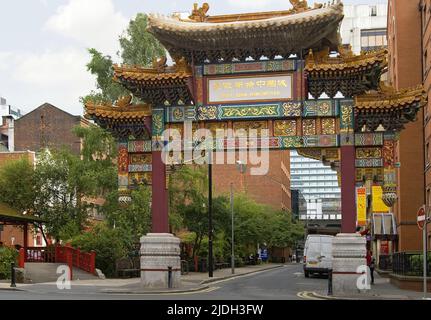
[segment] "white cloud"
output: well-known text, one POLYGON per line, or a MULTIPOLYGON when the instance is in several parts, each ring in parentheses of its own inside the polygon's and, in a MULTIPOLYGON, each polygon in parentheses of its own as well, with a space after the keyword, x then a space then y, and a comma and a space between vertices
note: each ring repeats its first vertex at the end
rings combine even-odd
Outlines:
MULTIPOLYGON (((3 89, 2 94, 17 107, 24 107, 27 112, 45 102, 51 103, 65 110, 74 114, 82 114, 83 111, 82 106, 79 102, 79 97, 88 94, 94 86, 95 82, 95 78, 86 69, 86 64, 89 60, 89 55, 83 50, 72 48, 54 51, 48 51, 38 54, 15 54, 3 71, 10 77, 0 77, 0 85, 3 89)), ((7 55, 9 53, 0 52, 0 57, 7 55)))
POLYGON ((112 0, 70 0, 66 5, 58 7, 56 13, 48 19, 45 25, 46 29, 75 40, 86 47, 94 47, 105 54, 114 56, 119 49, 118 36, 127 28, 128 20, 122 13, 116 11, 112 0))

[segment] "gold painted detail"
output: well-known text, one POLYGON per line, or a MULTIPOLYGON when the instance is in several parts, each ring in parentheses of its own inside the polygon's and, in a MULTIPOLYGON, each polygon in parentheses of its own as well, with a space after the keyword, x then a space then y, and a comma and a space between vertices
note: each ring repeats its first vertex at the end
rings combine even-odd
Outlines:
POLYGON ((350 129, 353 124, 353 108, 352 106, 348 106, 342 105, 340 109, 341 109, 341 131, 346 131, 350 129))
POLYGON ((233 125, 233 129, 236 136, 239 137, 255 136, 259 137, 264 136, 268 136, 267 132, 268 126, 268 122, 266 121, 243 121, 239 122, 234 122, 233 125), (265 131, 266 129, 266 135, 265 133, 264 129, 265 131))
POLYGON ((308 158, 321 161, 322 155, 322 149, 320 148, 300 148, 302 149, 297 149, 297 153, 302 156, 308 158))
POLYGON ((381 158, 382 156, 382 149, 380 148, 357 148, 356 151, 356 158, 359 159, 366 159, 381 158))
POLYGON ((191 14, 189 17, 189 19, 197 22, 205 22, 207 19, 208 18, 207 13, 209 11, 209 7, 210 8, 208 3, 203 3, 202 7, 198 7, 198 3, 194 3, 194 6, 191 14))
POLYGON ((227 137, 227 123, 225 122, 213 122, 211 123, 206 123, 205 125, 206 129, 210 130, 211 133, 213 137, 214 138, 219 136, 222 130, 223 132, 223 137, 227 137))
POLYGON ((381 83, 379 91, 369 92, 355 98, 355 108, 359 110, 362 109, 402 109, 416 103, 421 107, 425 105, 427 101, 427 96, 423 86, 421 85, 415 87, 407 88, 398 91, 381 83))
POLYGON ((288 102, 283 104, 283 115, 289 117, 300 117, 301 115, 301 103, 295 102, 288 102))
POLYGON ((336 122, 335 118, 322 118, 321 122, 322 124, 322 134, 336 134, 336 122))
POLYGON ((303 135, 306 136, 316 135, 316 120, 314 119, 304 119, 302 123, 303 125, 303 135))
POLYGON ((237 117, 247 117, 270 116, 278 116, 278 106, 266 106, 262 107, 247 107, 227 108, 227 107, 222 109, 222 117, 228 118, 237 117))
POLYGON ((330 57, 329 47, 315 53, 311 48, 306 59, 306 63, 305 70, 308 72, 333 71, 338 71, 358 69, 375 65, 380 65, 381 69, 387 67, 387 57, 388 53, 387 49, 381 49, 373 51, 362 52, 358 55, 354 55, 350 48, 346 49, 342 46, 338 47, 339 57, 330 57))
POLYGON ((297 134, 297 129, 296 124, 297 126, 296 120, 275 120, 274 123, 274 135, 277 136, 296 136, 297 134))
POLYGON ((129 158, 129 164, 134 165, 140 165, 151 164, 152 162, 152 155, 150 154, 131 154, 129 158))
POLYGON ((202 107, 198 107, 197 113, 198 115, 198 119, 201 120, 216 120, 217 118, 217 114, 218 108, 215 106, 200 106, 202 107))
POLYGON ((109 102, 101 102, 87 101, 85 104, 85 117, 89 119, 93 117, 103 118, 118 119, 140 119, 151 116, 152 112, 152 107, 148 104, 132 104, 132 96, 125 96, 120 98, 113 104, 109 102))

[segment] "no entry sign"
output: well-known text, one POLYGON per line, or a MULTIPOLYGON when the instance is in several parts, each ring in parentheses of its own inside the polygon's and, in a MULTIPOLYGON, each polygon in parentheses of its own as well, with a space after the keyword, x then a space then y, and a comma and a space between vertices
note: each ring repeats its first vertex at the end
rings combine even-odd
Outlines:
POLYGON ((424 230, 423 229, 425 225, 426 218, 425 209, 424 207, 420 207, 417 213, 417 224, 420 230, 424 230))

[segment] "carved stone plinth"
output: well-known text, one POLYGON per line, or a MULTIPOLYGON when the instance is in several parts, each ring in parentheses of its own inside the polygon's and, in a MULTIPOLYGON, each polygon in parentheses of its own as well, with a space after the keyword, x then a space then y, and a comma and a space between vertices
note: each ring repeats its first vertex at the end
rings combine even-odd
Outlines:
POLYGON ((169 268, 172 268, 171 279, 172 288, 177 288, 181 286, 181 271, 180 248, 180 240, 171 234, 165 233, 150 233, 140 239, 141 245, 141 285, 145 288, 169 288, 169 268))
POLYGON ((338 234, 333 241, 333 295, 340 296, 346 294, 355 294, 363 292, 365 290, 363 285, 365 281, 360 280, 367 276, 361 273, 365 271, 366 265, 366 239, 358 234, 338 234), (358 279, 360 284, 358 285, 358 279))

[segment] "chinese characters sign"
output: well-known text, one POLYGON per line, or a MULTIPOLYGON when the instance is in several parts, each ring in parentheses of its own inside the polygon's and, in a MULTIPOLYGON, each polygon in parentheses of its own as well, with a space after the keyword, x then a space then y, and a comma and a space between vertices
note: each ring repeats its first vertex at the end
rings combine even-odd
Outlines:
POLYGON ((237 78, 210 79, 208 81, 208 103, 224 103, 246 101, 268 101, 275 100, 280 101, 292 99, 292 85, 293 87, 292 75, 282 75, 278 76, 245 77, 237 78))
POLYGON ((357 224, 358 226, 362 226, 366 225, 367 212, 366 207, 366 188, 364 187, 357 187, 356 190, 356 194, 357 214, 357 224))

